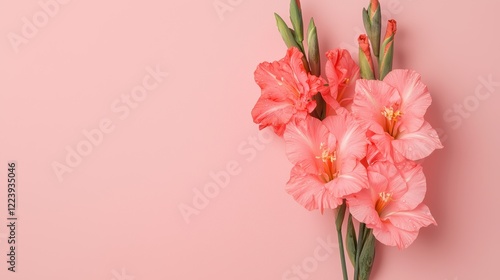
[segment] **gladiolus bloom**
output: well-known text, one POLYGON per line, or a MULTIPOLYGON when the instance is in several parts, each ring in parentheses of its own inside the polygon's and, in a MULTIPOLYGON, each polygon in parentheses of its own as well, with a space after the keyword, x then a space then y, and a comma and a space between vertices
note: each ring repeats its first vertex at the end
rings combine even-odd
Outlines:
POLYGON ((367 227, 373 229, 373 234, 381 243, 391 246, 396 246, 401 249, 406 248, 416 239, 420 228, 432 224, 436 225, 435 221, 426 205, 422 203, 426 192, 426 180, 421 166, 417 165, 413 163, 409 163, 399 170, 393 165, 389 163, 378 162, 368 167, 368 177, 370 187, 348 197, 347 200, 351 214, 359 221, 365 223, 367 227))
POLYGON ((325 72, 329 85, 329 90, 322 91, 322 95, 327 104, 333 108, 336 109, 339 105, 343 107, 349 108, 352 103, 354 95, 354 88, 355 82, 360 76, 360 69, 347 50, 343 49, 337 49, 328 51, 326 55, 328 59, 326 63, 325 72))
POLYGON ((359 161, 365 157, 367 143, 364 129, 359 124, 351 115, 344 111, 342 114, 326 117, 323 121, 310 117, 304 122, 290 124, 285 131, 284 136, 288 158, 294 164, 289 182, 286 187, 286 191, 308 210, 319 209, 334 209, 342 203, 342 199, 367 187, 366 169, 359 161))
POLYGON ((297 48, 291 47, 287 52, 286 56, 282 59, 271 63, 267 62, 261 63, 257 68, 255 72, 255 80, 261 89, 261 95, 252 111, 252 116, 255 123, 259 124, 259 128, 262 129, 268 126, 272 126, 276 134, 282 136, 287 124, 295 120, 299 121, 305 119, 307 115, 315 109, 316 105, 313 95, 319 92, 325 83, 322 79, 307 73, 302 60, 303 55, 297 48))
POLYGON ((383 81, 365 80, 358 80, 356 86, 356 92, 352 108, 353 114, 367 125, 371 142, 375 145, 384 158, 391 159, 395 162, 400 162, 405 159, 414 160, 419 160, 427 156, 435 150, 443 147, 435 130, 424 119, 424 115, 432 100, 427 88, 422 82, 419 74, 410 70, 393 70, 383 81))

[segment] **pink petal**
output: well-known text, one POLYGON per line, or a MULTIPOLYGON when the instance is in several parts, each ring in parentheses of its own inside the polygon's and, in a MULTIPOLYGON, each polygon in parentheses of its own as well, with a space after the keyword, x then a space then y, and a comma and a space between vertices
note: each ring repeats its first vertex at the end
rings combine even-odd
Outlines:
POLYGON ((329 131, 335 135, 338 142, 337 149, 337 157, 338 163, 343 165, 345 160, 352 158, 360 160, 366 156, 366 151, 368 142, 366 135, 366 129, 363 128, 358 121, 353 118, 347 111, 339 111, 339 115, 327 117, 323 121, 324 125, 328 128, 329 131))
POLYGON ((428 156, 436 149, 443 148, 438 136, 437 132, 431 127, 429 123, 424 122, 422 126, 417 130, 413 132, 405 132, 398 134, 397 139, 392 142, 392 145, 395 150, 401 154, 406 158, 412 160, 419 160, 428 156))
POLYGON ((297 202, 309 210, 319 209, 323 212, 323 209, 334 209, 343 202, 342 200, 331 195, 323 183, 317 175, 308 173, 299 165, 295 165, 292 169, 290 179, 287 184, 285 189, 297 202))
POLYGON ((263 96, 261 96, 252 110, 251 114, 255 123, 260 124, 260 128, 262 129, 268 126, 273 126, 277 134, 281 136, 283 132, 285 126, 292 118, 297 111, 296 110, 292 103, 287 100, 274 100, 266 98, 263 96))
MULTIPOLYGON (((327 91, 329 89, 324 85, 328 83, 323 79, 324 78, 314 76, 314 75, 309 74, 307 82, 309 86, 309 93, 310 97, 318 93, 321 94, 321 92, 327 91)), ((310 113, 312 111, 311 109, 310 113)))
POLYGON ((437 224, 430 212, 429 208, 425 204, 421 204, 412 210, 402 211, 396 212, 387 216, 382 219, 389 222, 397 228, 407 231, 418 231, 421 227, 425 227, 432 224, 437 225, 437 224))
POLYGON ((290 48, 284 58, 279 61, 271 62, 273 63, 266 62, 259 64, 254 74, 256 83, 259 85, 262 90, 262 95, 283 96, 287 96, 292 99, 300 97, 300 93, 307 93, 309 90, 307 81, 308 79, 308 75, 303 66, 302 59, 303 54, 296 48, 290 48))
POLYGON ((254 74, 256 82, 261 89, 261 96, 252 111, 252 115, 254 122, 259 124, 261 129, 271 125, 278 135, 282 135, 284 129, 289 122, 295 119, 301 120, 316 107, 316 103, 312 97, 323 85, 323 79, 310 75, 306 72, 302 63, 302 58, 303 54, 296 48, 290 48, 283 59, 271 63, 267 62, 261 63, 257 68, 254 74))
POLYGON ((351 195, 347 197, 347 203, 349 207, 349 210, 353 217, 357 220, 373 227, 377 227, 381 225, 381 221, 378 214, 375 209, 374 205, 378 197, 371 189, 364 189, 356 193, 351 195))
POLYGON ((360 190, 368 187, 367 173, 366 169, 362 164, 358 162, 355 166, 353 170, 345 173, 343 173, 341 168, 338 177, 328 183, 327 183, 326 187, 330 190, 335 197, 344 198, 349 195, 360 191, 360 190))
POLYGON ((426 85, 421 82, 421 76, 416 72, 412 70, 406 70, 398 69, 392 71, 385 77, 384 82, 397 89, 401 96, 402 103, 400 109, 403 113, 399 126, 399 131, 415 131, 423 124, 425 112, 432 102, 432 99, 426 85))
POLYGON ((396 246, 400 249, 407 248, 416 239, 418 235, 418 231, 407 231, 400 229, 396 227, 391 224, 383 224, 383 227, 377 227, 373 228, 373 233, 377 240, 383 244, 390 246, 396 246))
POLYGON ((316 158, 316 156, 320 156, 322 152, 320 149, 321 143, 327 144, 329 136, 328 129, 324 126, 320 120, 309 116, 305 121, 298 123, 290 123, 285 131, 284 136, 286 147, 286 152, 289 160, 294 164, 300 165, 307 172, 314 174, 318 174, 322 165, 321 161, 316 158))
POLYGON ((381 81, 359 79, 356 83, 355 93, 352 109, 353 114, 356 118, 369 123, 378 123, 385 131, 386 125, 386 118, 381 114, 384 108, 393 106, 400 101, 400 96, 396 89, 381 81))
POLYGON ((373 163, 379 161, 387 161, 394 162, 394 157, 392 145, 393 138, 389 134, 384 132, 380 134, 373 134, 369 137, 371 144, 367 149, 370 153, 368 158, 370 163, 373 163))
POLYGON ((328 51, 326 55, 328 59, 326 63, 325 70, 329 86, 329 91, 322 92, 322 95, 326 102, 326 103, 335 108, 337 103, 345 107, 350 105, 352 102, 354 94, 354 89, 353 85, 360 75, 360 70, 348 51, 343 49, 337 49, 328 51))
POLYGON ((368 166, 367 170, 369 185, 372 190, 375 194, 376 199, 378 199, 380 193, 386 192, 390 192, 391 185, 393 182, 394 173, 397 173, 397 171, 390 162, 378 162, 374 164, 369 166, 368 166))
MULTIPOLYGON (((401 171, 393 163, 387 162, 379 162, 369 167, 370 174, 375 171, 383 175, 387 178, 388 184, 384 192, 388 192, 392 194, 392 199, 396 201, 396 202, 410 190, 409 185, 403 176, 401 171)), ((372 179, 370 176, 370 184, 372 184, 372 179)), ((389 204, 394 204, 393 202, 389 204)))
POLYGON ((415 163, 413 167, 409 164, 400 169, 401 175, 408 186, 407 191, 404 195, 400 196, 394 205, 397 205, 398 210, 407 210, 414 209, 421 204, 425 196, 426 190, 426 179, 425 175, 421 166, 416 164, 415 163))

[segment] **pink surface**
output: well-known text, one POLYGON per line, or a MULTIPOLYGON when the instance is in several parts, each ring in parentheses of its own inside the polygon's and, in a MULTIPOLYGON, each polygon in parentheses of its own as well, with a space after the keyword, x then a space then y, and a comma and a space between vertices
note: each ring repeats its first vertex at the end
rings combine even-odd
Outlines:
MULTIPOLYGON (((289 1, 239 0, 165 1, 146 0, 74 1, 29 0, 0 2, 0 77, 2 88, 0 96, 0 182, 0 279, 19 280, 44 279, 64 280, 247 279, 341 279, 332 213, 307 212, 283 191, 291 166, 284 153, 284 143, 267 132, 259 133, 249 114, 260 92, 253 80, 253 71, 259 62, 283 58, 285 49, 275 28, 273 12, 286 16, 289 1), (17 234, 16 273, 7 270, 7 162, 17 161, 17 234), (180 209, 191 209, 190 215, 182 215, 180 209), (205 190, 210 198, 199 198, 205 190)), ((496 253, 500 250, 498 217, 500 196, 500 175, 493 160, 499 156, 500 83, 498 21, 499 2, 486 0, 465 4, 454 1, 408 0, 382 0, 384 17, 398 20, 395 68, 412 68, 421 73, 434 98, 427 120, 440 131, 445 148, 436 152, 423 163, 429 185, 426 200, 439 225, 424 228, 415 243, 405 251, 379 246, 373 280, 440 280, 491 279, 497 274, 496 253)), ((322 52, 340 46, 354 50, 357 37, 362 30, 361 9, 369 3, 364 0, 302 0, 305 18, 315 17, 322 52)))

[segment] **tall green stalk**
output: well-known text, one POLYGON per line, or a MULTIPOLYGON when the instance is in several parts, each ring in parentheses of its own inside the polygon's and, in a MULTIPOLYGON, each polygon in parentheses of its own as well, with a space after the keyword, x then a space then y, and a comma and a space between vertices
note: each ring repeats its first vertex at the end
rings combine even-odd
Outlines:
POLYGON ((344 199, 342 206, 339 206, 336 219, 336 226, 338 238, 340 256, 342 268, 343 278, 344 280, 348 280, 348 277, 346 263, 344 249, 342 234, 342 226, 345 215, 346 207, 346 203, 344 199))

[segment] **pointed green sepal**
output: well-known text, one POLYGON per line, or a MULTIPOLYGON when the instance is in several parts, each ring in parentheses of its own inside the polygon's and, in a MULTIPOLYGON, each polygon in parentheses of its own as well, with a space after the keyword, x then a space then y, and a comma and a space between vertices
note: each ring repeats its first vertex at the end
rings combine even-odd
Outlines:
POLYGON ((369 230, 364 243, 362 249, 359 259, 359 271, 358 280, 369 280, 370 274, 373 266, 375 255, 375 250, 376 240, 371 230, 369 230))
POLYGON ((308 59, 309 61, 311 74, 312 74, 319 77, 321 73, 321 69, 320 58, 318 38, 317 34, 317 30, 313 18, 311 18, 308 29, 307 44, 308 42, 308 59))
POLYGON ((355 261, 357 245, 356 234, 353 223, 352 215, 349 214, 347 226, 346 239, 346 245, 349 258, 353 266, 355 265, 355 261))
POLYGON ((373 16, 371 27, 371 33, 369 37, 372 45, 373 52, 378 59, 380 51, 381 30, 381 12, 380 5, 373 16))
POLYGON ((373 53, 378 59, 380 52, 380 38, 382 26, 382 14, 379 1, 377 0, 371 0, 367 10, 363 8, 363 23, 365 27, 366 33, 370 39, 370 42, 372 46, 373 53))
POLYGON ((361 78, 371 80, 375 79, 375 73, 373 61, 371 55, 369 39, 368 39, 367 35, 363 34, 358 37, 359 50, 358 55, 359 53, 359 63, 361 78))
POLYGON ((374 55, 378 58, 380 51, 381 29, 381 11, 380 2, 372 0, 367 9, 363 9, 363 21, 365 29, 370 41, 374 55))
POLYGON ((386 51, 380 63, 380 80, 383 80, 387 74, 391 71, 392 71, 393 61, 393 57, 394 49, 393 42, 392 42, 386 47, 386 51))
POLYGON ((362 14, 364 27, 368 35, 371 31, 371 23, 369 13, 367 9, 363 8, 362 14))
POLYGON ((339 231, 342 227, 343 222, 346 210, 346 202, 344 201, 342 205, 338 206, 337 210, 336 225, 337 230, 339 231))
POLYGON ((294 35, 291 30, 280 16, 276 13, 275 12, 275 16, 278 29, 287 47, 287 48, 294 47, 295 47, 302 51, 302 50, 297 43, 295 39, 294 35))
POLYGON ((292 23, 293 28, 295 31, 295 39, 298 44, 302 43, 304 39, 304 34, 303 21, 301 8, 299 0, 291 0, 290 5, 290 19, 292 23))
POLYGON ((369 67, 370 64, 366 56, 362 55, 360 51, 360 54, 359 59, 361 78, 363 79, 372 80, 376 79, 373 72, 370 66, 369 67))
POLYGON ((394 47, 394 39, 397 29, 397 25, 396 21, 391 19, 388 22, 386 34, 383 42, 382 43, 380 51, 379 64, 380 71, 379 72, 379 80, 383 80, 386 75, 392 70, 393 63, 394 47))

